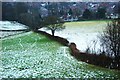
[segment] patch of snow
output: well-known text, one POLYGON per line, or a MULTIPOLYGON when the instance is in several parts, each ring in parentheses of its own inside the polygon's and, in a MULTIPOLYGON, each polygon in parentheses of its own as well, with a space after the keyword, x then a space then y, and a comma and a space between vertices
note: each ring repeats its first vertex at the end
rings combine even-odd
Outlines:
POLYGON ((14 21, 9 22, 11 21, 0 21, 0 30, 16 30, 27 29, 28 27, 22 24, 18 23, 14 21))
POLYGON ((0 31, 0 37, 3 38, 14 35, 19 34, 24 32, 22 31, 18 31, 12 32, 4 31, 0 31))
POLYGON ((28 35, 32 33, 31 31, 29 32, 23 33, 23 31, 15 32, 8 32, 6 31, 2 32, 1 30, 0 34, 0 38, 1 36, 2 40, 15 38, 22 36, 28 35), (6 36, 9 36, 9 37, 4 38, 2 38, 6 36), (14 35, 16 36, 11 36, 8 35, 14 35), (17 35, 15 35, 16 33, 17 35))
MULTIPOLYGON (((83 31, 86 29, 80 29, 79 27, 79 30, 70 30, 72 29, 69 30, 68 28, 62 31, 57 31, 55 32, 55 36, 59 36, 65 38, 70 42, 72 42, 76 43, 77 47, 80 51, 85 51, 88 47, 88 46, 92 48, 94 48, 94 44, 93 46, 95 40, 96 42, 97 40, 96 46, 96 50, 95 48, 96 52, 99 48, 100 50, 100 43, 97 36, 100 34, 97 32, 89 32, 87 33, 83 31)), ((44 29, 46 28, 42 28, 38 30, 44 31, 50 34, 51 34, 51 31, 49 30, 44 29)))

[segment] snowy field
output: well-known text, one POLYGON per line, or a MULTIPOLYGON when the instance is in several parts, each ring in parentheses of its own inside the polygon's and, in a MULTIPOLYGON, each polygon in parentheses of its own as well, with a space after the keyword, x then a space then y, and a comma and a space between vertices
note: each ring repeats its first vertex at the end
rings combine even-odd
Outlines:
POLYGON ((69 50, 68 48, 56 42, 49 39, 42 35, 30 32, 28 32, 26 36, 24 32, 23 35, 22 35, 18 37, 8 38, 3 40, 2 43, 2 51, 1 55, 0 62, 2 62, 2 66, 0 68, 0 78, 79 78, 84 79, 88 78, 90 79, 94 78, 107 79, 114 79, 119 78, 119 76, 120 72, 113 70, 102 68, 96 66, 90 65, 86 63, 78 61, 70 55, 69 50))
POLYGON ((16 31, 12 32, 4 31, 0 31, 0 38, 4 38, 10 36, 16 35, 24 32, 25 31, 16 31))
MULTIPOLYGON (((14 21, 9 22, 11 21, 0 21, 0 30, 23 30, 29 28, 26 26, 21 24, 14 21)), ((23 31, 0 31, 0 38, 4 38, 5 37, 14 35, 19 34, 25 32, 23 31)))
MULTIPOLYGON (((24 33, 17 35, 12 36, 2 39, 2 47, 0 57, 0 79, 5 78, 76 78, 87 79, 85 78, 94 79, 114 79, 119 78, 120 80, 120 72, 116 70, 111 70, 99 67, 92 65, 79 61, 78 61, 70 55, 70 53, 68 47, 63 46, 60 44, 56 42, 51 40, 44 36, 36 33, 30 32, 26 32, 28 33, 24 33)), ((66 23, 67 25, 70 23, 66 23)), ((72 26, 71 29, 72 31, 72 26)), ((67 27, 66 29, 68 30, 67 27)), ((72 32, 71 30, 70 32, 72 32)))
POLYGON ((14 21, 0 21, 0 30, 22 30, 20 29, 24 30, 22 29, 27 29, 28 27, 19 23, 18 23, 14 21))
MULTIPOLYGON (((105 28, 107 24, 107 21, 82 21, 80 22, 71 22, 65 23, 66 28, 65 29, 61 31, 57 31, 55 32, 55 36, 58 36, 66 38, 68 41, 76 43, 77 47, 80 51, 84 51, 89 47, 94 48, 94 47, 93 43, 97 44, 95 45, 96 47, 96 51, 99 50, 100 46, 100 43, 98 38, 99 34, 103 33, 102 32, 105 28)), ((39 30, 45 31, 51 34, 51 31, 49 30, 45 30, 47 29, 43 28, 39 30)))

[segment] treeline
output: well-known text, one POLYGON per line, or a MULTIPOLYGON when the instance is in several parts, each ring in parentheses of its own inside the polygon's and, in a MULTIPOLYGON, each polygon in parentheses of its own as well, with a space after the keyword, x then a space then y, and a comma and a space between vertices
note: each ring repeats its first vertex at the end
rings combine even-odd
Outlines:
POLYGON ((40 13, 39 15, 39 11, 38 8, 34 7, 33 8, 30 4, 29 6, 26 2, 15 2, 13 3, 9 2, 11 3, 7 2, 3 2, 2 5, 2 20, 15 21, 16 21, 25 25, 29 26, 30 29, 33 30, 40 28, 43 24, 40 23, 42 23, 42 19, 40 13))
POLYGON ((8 2, 3 2, 2 5, 2 20, 14 21, 18 21, 20 19, 20 15, 23 13, 27 13, 28 11, 28 7, 25 3, 21 2, 20 3, 16 2, 12 3, 8 2))
POLYGON ((84 19, 88 19, 86 20, 91 19, 106 19, 107 18, 106 15, 106 8, 105 7, 101 7, 97 9, 97 12, 90 11, 89 9, 85 9, 85 11, 83 13, 82 18, 84 19))
POLYGON ((63 2, 59 3, 45 3, 45 5, 44 6, 40 5, 43 3, 38 2, 40 3, 21 2, 3 2, 2 5, 2 20, 13 20, 18 21, 20 18, 21 14, 25 13, 34 14, 32 13, 37 14, 39 14, 40 18, 42 15, 42 17, 50 15, 55 15, 62 18, 63 19, 73 19, 77 18, 77 20, 82 20, 97 19, 102 19, 111 18, 111 16, 117 15, 119 18, 120 10, 120 5, 119 7, 120 2, 118 2, 118 4, 113 8, 114 10, 113 9, 112 15, 110 15, 111 13, 106 9, 109 7, 104 6, 100 6, 95 10, 94 10, 90 8, 88 8, 83 5, 82 9, 81 7, 80 7, 75 3, 61 3, 63 2))

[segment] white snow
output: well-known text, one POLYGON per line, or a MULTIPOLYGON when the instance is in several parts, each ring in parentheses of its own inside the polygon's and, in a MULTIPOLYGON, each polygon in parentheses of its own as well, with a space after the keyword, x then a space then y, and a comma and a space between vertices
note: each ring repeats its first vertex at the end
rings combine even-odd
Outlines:
MULTIPOLYGON (((118 77, 118 75, 112 74, 112 76, 109 72, 97 69, 91 69, 90 65, 83 62, 78 61, 71 56, 69 52, 68 47, 62 46, 56 47, 55 43, 47 42, 43 43, 37 43, 45 37, 38 36, 40 34, 34 34, 34 36, 30 36, 32 32, 30 32, 26 34, 23 34, 23 36, 28 36, 33 39, 34 42, 28 43, 25 44, 23 40, 24 40, 24 38, 20 38, 20 36, 15 37, 16 41, 18 41, 19 46, 20 45, 18 50, 16 50, 17 48, 16 44, 12 44, 8 46, 7 47, 6 45, 1 54, 2 58, 0 58, 0 62, 2 63, 2 66, 0 66, 0 79, 5 78, 52 78, 79 78, 83 79, 92 78, 104 78, 104 79, 108 78, 113 79, 116 77, 118 77), (56 49, 52 51, 47 48, 51 46, 51 44, 53 48, 57 48, 56 49), (36 35, 37 37, 33 37, 36 35)), ((79 30, 70 30, 66 28, 65 30, 58 32, 55 33, 55 35, 60 36, 66 38, 70 41, 72 42, 76 42, 78 46, 80 49, 84 49, 83 46, 85 47, 85 43, 86 44, 88 43, 86 42, 95 38, 97 34, 95 33, 78 33, 79 30), (93 35, 92 36, 92 37, 89 36, 93 35), (80 42, 79 40, 80 38, 80 42)), ((8 21, 7 24, 10 24, 8 21)), ((28 40, 26 39, 26 41, 30 41, 28 40)), ((51 32, 49 31, 48 31, 49 33, 51 32)), ((12 38, 13 40, 14 38, 14 37, 12 38)))
MULTIPOLYGON (((99 35, 99 32, 88 32, 90 31, 86 32, 86 29, 89 30, 86 28, 71 28, 67 27, 63 30, 61 31, 57 31, 56 30, 55 35, 58 36, 65 38, 70 42, 72 42, 76 43, 77 47, 80 51, 85 51, 88 47, 88 46, 92 48, 94 48, 93 42, 94 44, 96 40, 97 41, 96 46, 96 51, 99 50, 100 46, 100 43, 97 36, 99 35)), ((3 30, 16 30, 23 29, 27 29, 27 26, 21 24, 16 22, 2 21, 0 21, 0 29, 3 30)), ((51 31, 49 30, 44 29, 46 28, 42 28, 39 30, 45 31, 51 34, 51 31)), ((4 35, 3 33, 2 35, 4 35)))
MULTIPOLYGON (((94 43, 96 41, 97 41, 96 48, 97 51, 100 47, 99 45, 100 45, 97 35, 98 37, 99 33, 100 32, 92 32, 94 33, 88 32, 89 33, 85 32, 84 33, 85 29, 83 29, 83 30, 79 28, 80 29, 74 29, 70 30, 72 29, 69 30, 69 28, 64 29, 66 30, 61 31, 57 31, 55 32, 55 36, 59 36, 65 38, 70 42, 72 42, 76 43, 77 47, 80 51, 85 51, 88 47, 88 46, 92 48, 94 48, 93 42, 94 43)), ((38 30, 45 31, 50 34, 51 34, 51 31, 49 30, 44 29, 46 28, 42 28, 38 30)))
POLYGON ((17 21, 10 21, 12 22, 8 21, 0 21, 0 30, 16 30, 27 29, 27 26, 24 25, 16 22, 17 21))
POLYGON ((90 70, 87 68, 88 66, 89 65, 83 62, 79 62, 72 57, 69 53, 69 51, 67 51, 67 47, 60 47, 62 48, 58 49, 56 53, 54 53, 54 54, 48 51, 40 50, 37 49, 33 51, 30 48, 29 50, 25 52, 21 51, 11 51, 3 52, 2 55, 3 62, 4 62, 2 66, 3 69, 1 69, 0 78, 34 78, 38 77, 47 78, 53 77, 58 78, 91 78, 101 78, 104 76, 104 79, 105 78, 111 78, 112 76, 104 72, 100 71, 90 70), (65 48, 65 54, 64 52, 63 48, 64 50, 65 48))
MULTIPOLYGON (((69 52, 68 47, 62 46, 57 47, 56 44, 49 42, 41 43, 37 42, 45 38, 37 35, 39 34, 37 34, 33 36, 32 37, 30 33, 29 35, 25 35, 23 36, 28 36, 34 40, 34 42, 28 43, 25 44, 23 40, 25 39, 23 38, 20 39, 20 37, 15 38, 18 42, 21 47, 17 47, 20 49, 18 50, 13 49, 11 48, 16 48, 15 44, 12 44, 8 46, 4 46, 8 48, 4 48, 5 49, 9 48, 7 49, 9 50, 5 50, 1 53, 2 57, 1 59, 0 57, 0 61, 2 61, 2 67, 0 67, 0 79, 5 78, 52 78, 83 78, 84 79, 89 78, 100 78, 104 77, 105 79, 108 78, 112 78, 113 76, 113 79, 118 76, 114 74, 112 75, 109 73, 105 71, 105 72, 96 68, 94 69, 93 70, 91 66, 90 68, 90 65, 83 62, 78 61, 71 56, 69 52), (56 49, 52 51, 48 48, 52 45, 53 48, 57 48, 56 49), (40 44, 39 45, 39 46, 36 45, 40 44), (38 37, 33 37, 36 36, 38 37), (23 47, 25 48, 22 48, 23 47)), ((28 41, 30 40, 25 40, 28 41)))
MULTIPOLYGON (((28 27, 22 24, 18 23, 15 21, 0 21, 0 30, 23 30, 28 28, 28 27)), ((0 36, 1 38, 13 35, 23 33, 25 31, 13 31, 15 32, 11 31, 9 32, 7 31, 0 31, 0 36)))

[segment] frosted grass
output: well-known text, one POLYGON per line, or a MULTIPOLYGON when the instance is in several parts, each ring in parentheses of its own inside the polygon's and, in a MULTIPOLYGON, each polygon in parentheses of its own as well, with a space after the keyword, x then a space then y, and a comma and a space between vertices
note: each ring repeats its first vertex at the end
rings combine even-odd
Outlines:
MULTIPOLYGON (((96 68, 95 65, 93 69, 91 68, 89 64, 82 62, 78 61, 73 57, 70 54, 68 47, 62 46, 59 44, 55 42, 39 42, 40 40, 45 39, 45 37, 41 35, 42 36, 38 36, 38 34, 34 34, 32 33, 28 35, 27 36, 31 39, 24 41, 22 40, 25 40, 23 35, 23 37, 20 37, 14 38, 11 40, 17 40, 18 44, 11 44, 6 46, 6 49, 4 44, 3 46, 4 46, 3 49, 4 49, 1 54, 2 56, 0 59, 1 62, 2 60, 2 66, 0 69, 0 78, 52 78, 83 78, 81 79, 88 78, 113 78, 113 79, 119 76, 115 74, 111 74, 109 71, 105 70, 105 71, 100 68, 96 68), (29 43, 26 42, 30 40, 34 40, 29 43), (18 47, 14 46, 17 45, 18 45, 18 47), (20 40, 21 38, 21 42, 20 40), (18 48, 20 49, 17 49, 18 48)), ((8 39, 7 39, 8 41, 10 40, 8 39)), ((110 70, 111 72, 113 71, 111 70, 110 70)), ((6 42, 3 43, 5 44, 6 42)))
POLYGON ((16 30, 27 29, 28 27, 22 24, 18 23, 15 21, 10 21, 12 22, 8 21, 0 21, 0 30, 16 30))
POLYGON ((114 76, 108 75, 110 74, 105 72, 92 70, 87 69, 87 64, 83 62, 79 62, 69 55, 69 52, 66 46, 66 50, 65 54, 61 48, 57 50, 57 52, 53 54, 48 51, 44 51, 40 50, 40 53, 38 49, 31 52, 31 50, 25 51, 27 52, 17 51, 9 52, 9 51, 2 53, 3 66, 2 67, 2 73, 0 74, 1 78, 31 78, 29 77, 36 78, 48 78, 52 77, 57 78, 103 78, 115 78, 114 76))
MULTIPOLYGON (((89 78, 110 79, 114 79, 119 77, 119 75, 116 71, 107 69, 101 68, 79 61, 78 61, 73 57, 70 54, 68 47, 63 46, 57 43, 46 38, 45 36, 29 32, 30 33, 20 34, 18 37, 17 35, 13 37, 3 39, 3 48, 2 48, 0 61, 2 65, 1 67, 0 65, 0 79, 5 78, 52 78, 80 78, 84 79, 89 78)), ((10 24, 8 21, 7 24, 10 24)))

